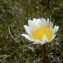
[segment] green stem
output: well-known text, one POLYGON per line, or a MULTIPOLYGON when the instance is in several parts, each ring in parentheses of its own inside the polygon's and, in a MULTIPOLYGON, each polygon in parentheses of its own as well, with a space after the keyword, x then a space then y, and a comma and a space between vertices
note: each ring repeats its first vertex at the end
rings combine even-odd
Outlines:
POLYGON ((43 63, 46 63, 46 50, 45 45, 46 44, 42 45, 43 53, 43 63))

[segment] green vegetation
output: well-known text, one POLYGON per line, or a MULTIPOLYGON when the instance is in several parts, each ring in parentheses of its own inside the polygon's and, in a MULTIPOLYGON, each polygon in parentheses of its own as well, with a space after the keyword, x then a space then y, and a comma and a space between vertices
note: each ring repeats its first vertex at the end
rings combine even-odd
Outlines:
POLYGON ((42 60, 43 56, 42 58, 42 46, 40 45, 34 45, 31 43, 29 43, 29 41, 21 36, 20 34, 23 33, 25 33, 25 31, 23 27, 23 25, 27 24, 29 18, 30 19, 36 18, 40 18, 42 17, 48 19, 46 18, 50 18, 50 20, 54 22, 54 24, 58 25, 60 27, 55 40, 53 42, 46 44, 46 51, 47 63, 63 63, 62 59, 63 57, 63 0, 0 0, 0 63, 40 63, 44 62, 42 60))

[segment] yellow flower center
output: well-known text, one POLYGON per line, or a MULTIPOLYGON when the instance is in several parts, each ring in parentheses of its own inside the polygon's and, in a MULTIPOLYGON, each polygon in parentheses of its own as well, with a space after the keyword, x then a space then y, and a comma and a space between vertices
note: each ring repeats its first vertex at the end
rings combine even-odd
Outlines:
POLYGON ((32 32, 32 35, 34 39, 42 40, 43 36, 46 35, 46 36, 49 41, 52 37, 52 33, 49 28, 38 28, 32 32))

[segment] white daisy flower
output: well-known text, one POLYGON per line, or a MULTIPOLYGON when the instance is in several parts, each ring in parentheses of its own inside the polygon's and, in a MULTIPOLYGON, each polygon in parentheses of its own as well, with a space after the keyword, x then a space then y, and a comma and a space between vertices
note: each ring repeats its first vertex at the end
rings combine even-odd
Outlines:
POLYGON ((26 34, 20 34, 30 41, 34 43, 32 44, 43 44, 47 43, 51 41, 55 38, 56 34, 57 30, 58 32, 59 26, 54 26, 53 28, 53 23, 51 21, 50 22, 48 18, 47 20, 43 18, 39 19, 34 18, 33 20, 28 20, 28 26, 26 25, 24 25, 25 31, 28 33, 26 34))

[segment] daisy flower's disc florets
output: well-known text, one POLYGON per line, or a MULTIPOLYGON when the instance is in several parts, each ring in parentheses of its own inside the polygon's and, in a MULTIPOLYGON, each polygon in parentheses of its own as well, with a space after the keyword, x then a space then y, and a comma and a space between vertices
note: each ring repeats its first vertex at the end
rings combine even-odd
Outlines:
POLYGON ((20 34, 23 36, 27 39, 31 41, 32 42, 34 42, 34 44, 44 44, 51 41, 55 38, 56 34, 57 30, 58 32, 59 26, 54 26, 53 28, 53 24, 50 20, 49 22, 49 19, 45 20, 44 18, 39 19, 35 19, 35 17, 33 20, 29 20, 28 22, 28 26, 26 25, 24 25, 25 31, 26 29, 27 34, 20 34))
POLYGON ((46 35, 46 36, 49 41, 52 37, 52 32, 48 29, 50 28, 38 28, 32 32, 32 35, 34 39, 37 39, 41 41, 44 35, 46 35))

